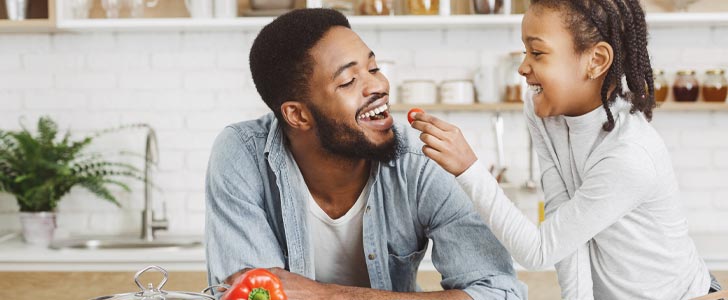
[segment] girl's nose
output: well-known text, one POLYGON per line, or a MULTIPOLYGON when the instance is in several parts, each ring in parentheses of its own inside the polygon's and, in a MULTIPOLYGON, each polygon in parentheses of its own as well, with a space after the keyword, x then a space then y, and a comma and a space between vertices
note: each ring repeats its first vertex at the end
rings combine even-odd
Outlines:
POLYGON ((524 60, 520 65, 518 69, 518 73, 524 77, 530 74, 531 70, 530 66, 527 64, 525 58, 524 60))

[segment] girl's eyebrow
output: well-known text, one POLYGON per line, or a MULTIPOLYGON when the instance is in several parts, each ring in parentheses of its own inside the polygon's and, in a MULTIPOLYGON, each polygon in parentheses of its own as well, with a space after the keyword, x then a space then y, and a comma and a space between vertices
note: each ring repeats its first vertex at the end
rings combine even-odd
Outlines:
POLYGON ((527 43, 534 42, 532 41, 537 41, 544 42, 544 40, 538 37, 532 36, 527 36, 525 40, 526 40, 527 43))

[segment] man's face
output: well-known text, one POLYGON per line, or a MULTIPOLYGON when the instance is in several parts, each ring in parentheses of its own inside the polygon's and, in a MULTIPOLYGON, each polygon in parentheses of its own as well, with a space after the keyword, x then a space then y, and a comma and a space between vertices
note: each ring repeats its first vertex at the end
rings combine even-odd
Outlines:
POLYGON ((316 133, 320 140, 322 147, 333 154, 348 158, 387 161, 397 157, 397 141, 393 127, 393 120, 389 112, 388 103, 389 82, 379 70, 373 53, 353 31, 344 27, 333 27, 323 37, 310 51, 314 62, 313 73, 309 81, 310 99, 306 104, 314 117, 316 133))

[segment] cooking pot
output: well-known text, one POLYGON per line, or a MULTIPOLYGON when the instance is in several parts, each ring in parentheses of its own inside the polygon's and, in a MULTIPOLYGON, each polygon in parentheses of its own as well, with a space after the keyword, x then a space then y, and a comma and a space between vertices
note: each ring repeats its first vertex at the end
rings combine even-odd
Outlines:
POLYGON ((137 272, 134 277, 134 281, 141 291, 99 297, 90 299, 91 300, 183 300, 215 300, 215 296, 204 294, 213 288, 220 287, 227 289, 230 286, 224 285, 220 285, 210 286, 204 289, 201 293, 178 291, 166 291, 162 289, 168 279, 168 272, 161 267, 152 265, 145 268, 137 272), (155 270, 161 272, 164 276, 164 278, 156 288, 152 283, 148 283, 146 289, 139 281, 139 277, 145 272, 150 270, 155 270))

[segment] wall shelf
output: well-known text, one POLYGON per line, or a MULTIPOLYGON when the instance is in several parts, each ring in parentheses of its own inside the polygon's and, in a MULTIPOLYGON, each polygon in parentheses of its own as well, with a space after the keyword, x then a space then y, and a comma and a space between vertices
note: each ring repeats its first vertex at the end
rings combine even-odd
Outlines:
POLYGON ((37 32, 51 32, 55 30, 55 24, 51 20, 45 19, 30 19, 26 20, 18 21, 4 20, 0 20, 0 33, 14 33, 37 32))
MULTIPOLYGON (((28 10, 25 20, 16 20, 0 19, 0 33, 25 33, 48 32, 52 32, 56 30, 56 0, 48 0, 46 1, 35 1, 28 3, 28 10)), ((4 2, 0 11, 0 15, 6 15, 4 2)))
MULTIPOLYGON (((59 18, 56 26, 58 30, 63 31, 81 32, 90 31, 191 31, 214 30, 226 31, 233 30, 257 30, 272 21, 274 17, 240 17, 233 19, 196 19, 186 18, 132 19, 128 18, 112 19, 86 19, 78 20, 59 18)), ((455 16, 348 16, 354 30, 416 30, 449 29, 481 29, 504 28, 518 28, 521 23, 522 15, 459 15, 455 16)), ((713 26, 728 25, 728 12, 722 13, 656 13, 647 15, 648 21, 651 27, 700 26, 713 26)))
POLYGON ((427 111, 438 111, 461 112, 507 111, 520 111, 524 108, 522 103, 478 103, 476 104, 436 104, 432 105, 402 104, 393 104, 390 109, 394 112, 406 112, 413 107, 417 107, 427 111))
MULTIPOLYGON (((460 105, 445 104, 425 105, 394 104, 390 107, 393 112, 405 112, 414 107, 419 107, 426 111, 457 112, 498 112, 496 111, 506 112, 521 111, 523 107, 522 103, 495 103, 460 105)), ((666 102, 657 106, 656 111, 677 112, 728 112, 728 103, 724 102, 718 103, 701 102, 689 103, 666 102)))

